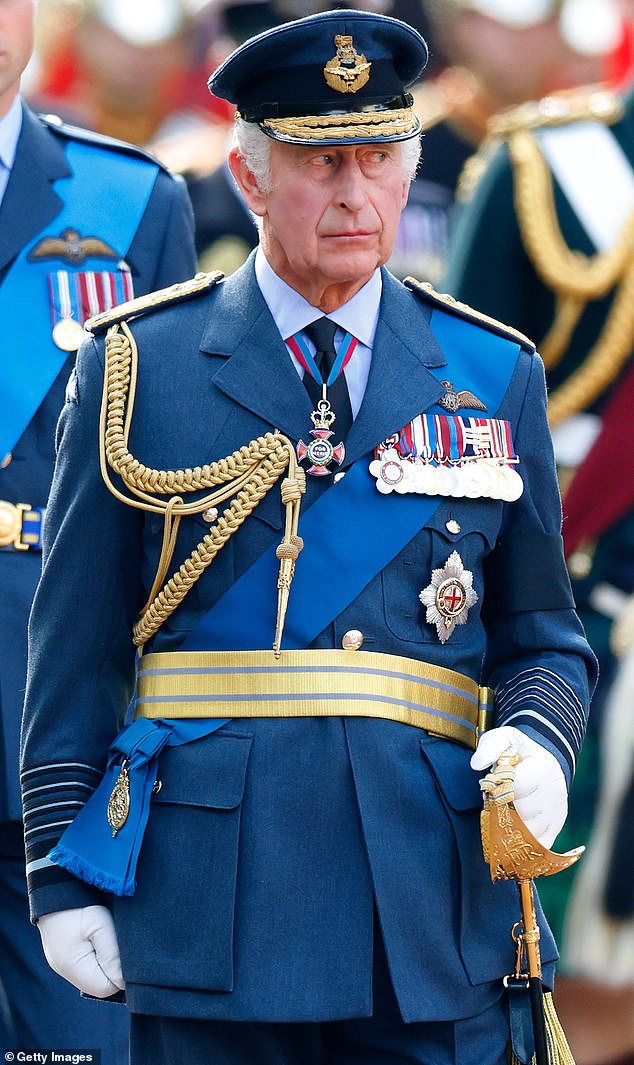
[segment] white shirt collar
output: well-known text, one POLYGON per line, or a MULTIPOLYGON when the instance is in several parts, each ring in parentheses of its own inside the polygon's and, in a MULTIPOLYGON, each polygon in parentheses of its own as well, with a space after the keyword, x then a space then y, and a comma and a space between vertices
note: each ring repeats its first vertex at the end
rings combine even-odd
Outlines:
MULTIPOLYGON (((258 246, 255 262, 256 279, 270 311, 283 338, 287 339, 313 321, 322 313, 278 276, 267 261, 262 248, 258 246)), ((327 317, 368 347, 372 347, 378 318, 382 287, 381 272, 377 269, 365 285, 345 304, 327 317)))
POLYGON ((11 170, 14 162, 19 138, 22 126, 23 113, 20 96, 16 96, 7 114, 0 119, 0 161, 7 170, 11 170))

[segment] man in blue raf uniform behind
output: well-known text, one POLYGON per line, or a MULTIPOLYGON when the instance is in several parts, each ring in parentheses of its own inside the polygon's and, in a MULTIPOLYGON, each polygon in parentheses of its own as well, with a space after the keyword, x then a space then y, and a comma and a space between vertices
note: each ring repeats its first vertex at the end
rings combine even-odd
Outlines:
MULTIPOLYGON (((22 758, 32 911, 52 967, 96 997, 124 996, 131 1012, 133 1063, 288 1065, 418 1062, 502 1065, 509 1031, 501 979, 514 964, 515 887, 492 883, 480 849, 478 776, 511 742, 523 758, 516 774, 517 808, 536 837, 549 846, 565 818, 567 792, 581 743, 595 666, 573 608, 561 550, 560 508, 546 418, 542 364, 526 338, 413 282, 403 286, 384 269, 418 157, 420 127, 407 88, 420 74, 427 52, 419 33, 395 19, 357 11, 335 11, 283 25, 244 43, 212 76, 210 89, 238 106, 231 172, 260 224, 260 246, 229 280, 210 274, 94 318, 62 416, 57 469, 46 521, 44 572, 34 606, 22 758), (481 737, 478 685, 496 689, 495 726, 481 737), (135 719, 120 728, 136 684, 135 719)), ((544 977, 551 982, 556 945, 542 921, 544 977)))
MULTIPOLYGON (((77 1047, 101 1049, 103 1065, 125 1057, 126 1021, 123 1011, 85 1002, 45 965, 37 933, 29 922, 18 773, 20 725, 26 673, 27 621, 41 565, 41 524, 53 472, 55 429, 85 318, 132 296, 190 276, 195 269, 190 208, 183 187, 143 152, 37 116, 20 100, 19 79, 33 49, 33 0, 9 0, 0 5, 0 315, 3 335, 3 353, 0 366, 0 591, 0 925, 0 1000, 6 995, 9 1017, 0 1012, 0 1046, 5 1050, 77 1047)), ((68 566, 79 549, 79 539, 69 549, 68 566)))

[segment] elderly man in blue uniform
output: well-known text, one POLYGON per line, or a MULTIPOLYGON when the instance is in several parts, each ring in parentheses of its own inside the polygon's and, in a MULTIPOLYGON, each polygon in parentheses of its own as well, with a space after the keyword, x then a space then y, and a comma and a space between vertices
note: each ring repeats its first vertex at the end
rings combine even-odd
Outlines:
MULTIPOLYGON (((511 926, 518 917, 513 884, 492 885, 479 845, 479 775, 512 741, 523 757, 516 776, 518 809, 535 835, 549 846, 566 815, 566 793, 583 733, 595 665, 572 606, 561 549, 560 508, 547 425, 542 366, 528 340, 416 284, 402 285, 384 269, 418 155, 419 125, 407 88, 419 75, 427 55, 421 35, 396 19, 357 11, 335 11, 288 23, 244 43, 213 75, 210 88, 239 108, 231 170, 260 225, 260 247, 229 280, 208 274, 93 319, 94 339, 83 345, 61 422, 58 464, 47 519, 44 572, 34 606, 22 760, 32 910, 52 967, 90 994, 124 995, 132 1014, 132 1062, 273 1063, 503 1062, 509 1032, 500 979, 514 966, 511 926), (496 688, 495 727, 480 739, 479 684, 496 688), (83 547, 68 567, 67 544, 81 526, 83 547), (136 683, 134 719, 120 727, 136 683)), ((551 980, 556 945, 542 926, 545 977, 551 980)))
POLYGON ((111 1043, 119 1030, 120 1061, 126 1052, 124 1013, 84 1002, 48 969, 28 915, 18 774, 20 725, 25 684, 28 615, 40 572, 42 518, 53 471, 55 426, 86 316, 130 297, 192 275, 194 267, 191 213, 184 189, 145 153, 36 116, 19 97, 19 79, 33 49, 33 0, 10 0, 0 6, 0 29, 3 53, 0 75, 0 314, 4 339, 0 379, 0 631, 3 637, 0 664, 0 982, 8 1001, 9 1017, 0 1029, 2 1049, 79 1047, 101 1049, 104 1063, 114 1061, 111 1043))

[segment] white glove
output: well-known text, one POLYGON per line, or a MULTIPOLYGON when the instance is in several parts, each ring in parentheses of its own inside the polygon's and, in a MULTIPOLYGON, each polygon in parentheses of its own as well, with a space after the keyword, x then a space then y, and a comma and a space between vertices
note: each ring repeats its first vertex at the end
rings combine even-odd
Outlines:
POLYGON ((106 907, 99 905, 56 911, 40 917, 37 922, 46 959, 51 968, 83 992, 98 998, 106 998, 125 988, 121 967, 119 951, 112 916, 106 907))
POLYGON ((515 806, 519 815, 535 838, 545 847, 550 848, 566 820, 568 806, 566 780, 562 769, 554 755, 515 727, 503 726, 489 731, 482 736, 470 764, 475 771, 488 770, 508 747, 513 747, 521 757, 521 761, 515 768, 515 806))

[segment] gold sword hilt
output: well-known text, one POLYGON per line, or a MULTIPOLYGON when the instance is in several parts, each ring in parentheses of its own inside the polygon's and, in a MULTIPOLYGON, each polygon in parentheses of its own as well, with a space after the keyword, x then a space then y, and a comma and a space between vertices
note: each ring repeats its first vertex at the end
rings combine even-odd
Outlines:
POLYGON ((533 880, 538 877, 552 875, 569 867, 577 862, 586 848, 582 846, 560 854, 545 847, 534 837, 515 809, 514 800, 515 767, 522 759, 514 748, 509 748, 500 755, 495 767, 479 782, 484 796, 484 806, 481 816, 481 832, 484 857, 489 865, 492 882, 514 879, 518 886, 522 919, 521 944, 526 953, 529 976, 540 977, 539 928, 536 918, 533 888, 533 880))
POLYGON ((515 767, 522 760, 515 748, 509 748, 500 755, 495 766, 479 783, 484 796, 484 806, 481 816, 481 827, 484 856, 490 867, 491 877, 494 882, 501 879, 531 880, 538 877, 552 875, 569 867, 578 861, 586 848, 582 846, 560 854, 545 847, 534 837, 517 812, 514 803, 514 789, 515 767))

